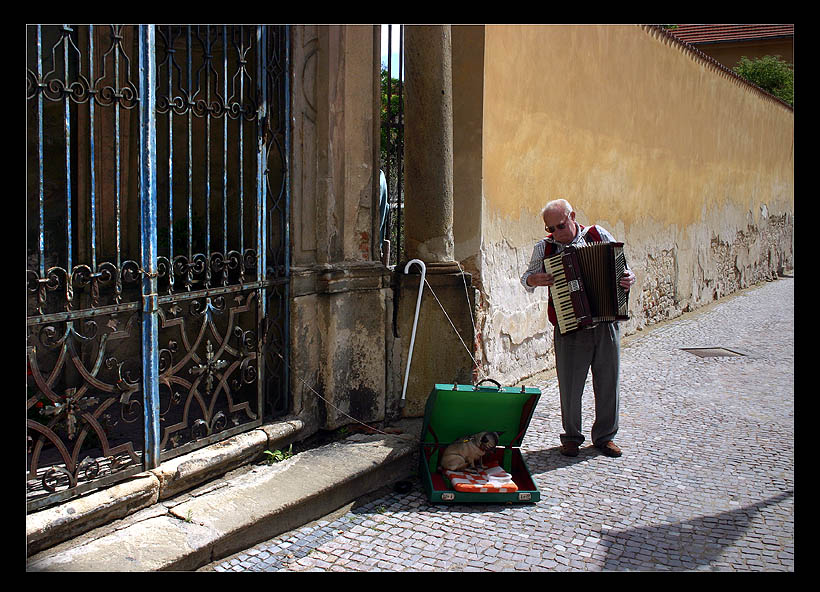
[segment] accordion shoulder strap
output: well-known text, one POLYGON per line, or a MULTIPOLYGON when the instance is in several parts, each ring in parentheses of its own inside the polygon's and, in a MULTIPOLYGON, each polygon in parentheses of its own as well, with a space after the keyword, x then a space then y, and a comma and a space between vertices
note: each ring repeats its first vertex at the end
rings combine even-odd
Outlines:
POLYGON ((590 225, 592 226, 587 227, 582 230, 582 236, 585 237, 589 235, 590 242, 601 242, 602 238, 600 234, 595 225, 590 225))

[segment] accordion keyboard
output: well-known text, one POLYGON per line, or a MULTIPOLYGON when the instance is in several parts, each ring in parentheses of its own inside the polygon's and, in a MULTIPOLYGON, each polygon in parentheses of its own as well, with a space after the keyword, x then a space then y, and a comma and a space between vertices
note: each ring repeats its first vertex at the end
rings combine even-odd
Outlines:
POLYGON ((579 321, 575 314, 571 296, 573 290, 577 288, 577 280, 568 280, 564 267, 562 254, 544 259, 545 271, 553 275, 553 284, 550 289, 561 335, 580 327, 579 321))

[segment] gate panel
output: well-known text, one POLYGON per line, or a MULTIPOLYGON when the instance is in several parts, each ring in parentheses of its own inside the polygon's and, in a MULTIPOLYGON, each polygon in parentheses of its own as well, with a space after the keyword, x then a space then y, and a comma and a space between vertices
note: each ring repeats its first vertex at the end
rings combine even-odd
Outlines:
POLYGON ((138 129, 139 119, 138 34, 134 27, 77 27, 67 25, 27 27, 27 159, 27 493, 30 510, 144 470, 145 422, 141 357, 142 319, 138 129))
POLYGON ((264 171, 260 166, 265 109, 263 27, 211 25, 181 26, 157 26, 158 95, 157 100, 158 151, 169 156, 158 161, 158 176, 160 352, 160 414, 162 458, 168 458, 262 423, 263 375, 260 324, 264 314, 260 294, 264 289, 264 266, 259 245, 259 219, 263 220, 264 171))
POLYGON ((287 210, 287 28, 281 27, 203 25, 160 27, 91 26, 33 26, 28 28, 28 126, 27 415, 29 509, 35 509, 149 468, 164 460, 259 425, 264 418, 287 413, 287 210), (154 64, 155 83, 148 90, 140 83, 152 79, 145 64, 154 64))

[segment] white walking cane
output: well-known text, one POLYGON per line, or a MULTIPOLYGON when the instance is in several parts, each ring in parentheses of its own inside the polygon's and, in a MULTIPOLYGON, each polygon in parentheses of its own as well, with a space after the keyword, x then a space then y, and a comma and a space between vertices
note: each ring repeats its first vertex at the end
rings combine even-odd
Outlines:
POLYGON ((421 301, 425 282, 426 270, 425 264, 420 259, 413 259, 406 264, 404 273, 407 274, 411 265, 417 263, 421 268, 421 274, 414 319, 406 369, 402 394, 400 404, 404 408, 407 385, 411 363, 417 325, 421 301))

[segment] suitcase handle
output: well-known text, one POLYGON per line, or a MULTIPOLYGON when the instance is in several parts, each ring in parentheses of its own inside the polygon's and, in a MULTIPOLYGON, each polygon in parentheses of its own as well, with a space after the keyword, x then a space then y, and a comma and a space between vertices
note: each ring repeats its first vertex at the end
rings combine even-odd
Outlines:
POLYGON ((502 389, 500 383, 495 380, 490 378, 486 378, 478 382, 474 387, 474 391, 479 390, 479 386, 483 383, 488 381, 494 384, 500 392, 502 389))

